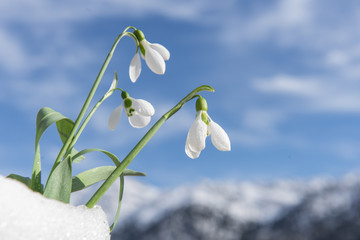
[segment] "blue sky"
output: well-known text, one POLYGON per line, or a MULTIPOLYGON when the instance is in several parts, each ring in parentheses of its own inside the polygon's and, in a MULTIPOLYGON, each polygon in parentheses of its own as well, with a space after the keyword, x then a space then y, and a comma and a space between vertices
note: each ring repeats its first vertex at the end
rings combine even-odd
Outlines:
MULTIPOLYGON (((128 38, 121 41, 96 95, 96 100, 109 88, 115 69, 119 75, 119 86, 129 92, 133 97, 145 99, 154 105, 156 112, 150 125, 144 129, 132 129, 124 116, 114 133, 107 129, 107 120, 113 108, 121 103, 121 96, 115 95, 100 108, 77 144, 76 149, 93 147, 102 148, 124 157, 157 119, 195 87, 206 83, 216 89, 215 93, 203 93, 209 104, 208 114, 227 131, 232 143, 232 152, 218 152, 208 139, 206 148, 196 160, 189 159, 184 152, 185 138, 195 116, 195 102, 190 102, 167 122, 131 164, 128 168, 146 172, 148 176, 143 181, 160 186, 173 186, 203 179, 269 180, 283 178, 311 178, 317 176, 339 176, 358 170, 360 165, 360 58, 359 5, 357 1, 294 0, 262 1, 208 1, 204 0, 192 1, 139 0, 127 1, 110 0, 104 1, 49 1, 1 0, 0 7, 0 105, 2 111, 0 121, 0 174, 16 173, 29 176, 31 172, 34 150, 35 120, 37 112, 41 107, 48 106, 74 120, 116 36, 129 25, 142 29, 149 41, 163 44, 172 53, 164 76, 153 74, 144 64, 140 79, 133 85, 128 76, 128 68, 135 49, 133 40, 128 38)), ((60 147, 55 128, 50 128, 41 141, 43 171, 46 176, 60 147)), ((74 167, 75 173, 99 165, 111 165, 110 161, 101 155, 94 154, 88 156, 86 161, 74 167)))

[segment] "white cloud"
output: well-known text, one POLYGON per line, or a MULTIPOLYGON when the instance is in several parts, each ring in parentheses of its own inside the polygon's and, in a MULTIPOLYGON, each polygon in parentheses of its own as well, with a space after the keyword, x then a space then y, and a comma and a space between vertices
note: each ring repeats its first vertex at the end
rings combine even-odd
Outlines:
MULTIPOLYGON (((14 79, 2 81, 0 91, 0 102, 5 102, 14 106, 26 112, 32 113, 45 106, 49 106, 55 110, 61 112, 66 110, 69 111, 68 105, 71 105, 73 110, 81 108, 81 104, 78 99, 74 101, 74 95, 79 90, 77 85, 69 81, 64 77, 52 77, 50 82, 48 79, 36 81, 34 80, 14 79)), ((72 112, 68 114, 75 114, 72 112)))
POLYGON ((304 96, 304 97, 308 96, 313 97, 317 95, 322 91, 322 87, 317 80, 297 77, 285 75, 278 75, 270 79, 255 80, 253 84, 254 88, 261 91, 266 92, 280 93, 287 94, 294 96, 304 96))
POLYGON ((2 11, 0 19, 4 20, 21 21, 25 20, 33 22, 43 22, 49 23, 63 21, 81 21, 101 17, 110 17, 137 18, 150 15, 157 15, 169 18, 183 20, 189 20, 200 19, 203 15, 216 6, 225 5, 215 2, 210 4, 207 0, 202 0, 194 2, 189 0, 183 1, 175 1, 157 0, 153 1, 139 0, 130 1, 122 0, 108 0, 102 1, 90 0, 85 3, 81 1, 74 2, 69 0, 60 2, 41 0, 35 2, 31 2, 24 0, 3 0, 0 4, 0 9, 13 9, 10 11, 2 11))
POLYGON ((25 68, 28 62, 30 62, 26 60, 29 60, 22 45, 17 38, 13 36, 8 32, 1 29, 0 30, 0 64, 1 68, 5 69, 9 69, 13 71, 17 71, 17 70, 25 68))
POLYGON ((276 38, 279 42, 286 43, 290 41, 296 40, 296 37, 303 33, 312 22, 313 16, 312 1, 306 0, 296 0, 292 1, 280 0, 272 4, 266 3, 262 5, 254 4, 250 15, 246 13, 240 13, 241 9, 233 8, 231 12, 225 18, 226 23, 222 29, 223 33, 218 35, 222 38, 222 40, 233 45, 242 42, 262 41, 269 38, 276 38))
POLYGON ((331 112, 360 112, 360 83, 356 82, 329 78, 325 79, 321 77, 297 77, 285 75, 279 75, 268 79, 255 80, 253 83, 253 88, 257 91, 271 94, 284 95, 288 98, 285 104, 293 103, 292 106, 295 111, 308 112, 306 111, 331 112))
POLYGON ((246 128, 252 129, 258 131, 262 131, 273 132, 275 128, 279 123, 283 121, 284 117, 282 113, 280 111, 264 109, 253 109, 244 113, 243 119, 243 123, 246 128))
POLYGON ((278 129, 281 123, 286 120, 284 115, 281 111, 277 110, 267 109, 253 108, 242 113, 241 120, 240 124, 234 129, 230 129, 228 132, 231 140, 233 144, 238 144, 243 145, 249 147, 261 147, 265 145, 270 145, 281 142, 282 137, 278 129))

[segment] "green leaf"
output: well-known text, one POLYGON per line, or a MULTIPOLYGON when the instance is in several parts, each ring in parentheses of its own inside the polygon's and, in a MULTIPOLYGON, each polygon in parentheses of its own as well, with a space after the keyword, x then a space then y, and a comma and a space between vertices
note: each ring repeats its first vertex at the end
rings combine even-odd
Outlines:
POLYGON ((112 153, 101 149, 93 148, 88 148, 90 149, 85 149, 79 152, 73 156, 74 160, 75 163, 79 163, 81 161, 80 156, 81 156, 88 153, 93 152, 101 152, 107 155, 114 163, 117 167, 120 163, 120 160, 112 153))
POLYGON ((146 176, 146 174, 142 172, 130 170, 131 169, 125 169, 122 174, 125 176, 146 176))
POLYGON ((62 161, 58 164, 53 172, 49 177, 47 184, 45 187, 44 194, 45 197, 58 200, 63 202, 65 203, 69 203, 72 186, 72 162, 71 157, 67 157, 66 159, 62 161))
MULTIPOLYGON (((82 190, 95 184, 101 181, 103 181, 107 179, 115 169, 117 167, 113 166, 102 166, 85 171, 79 174, 72 179, 72 192, 74 192, 82 190)), ((145 174, 141 172, 133 171, 134 170, 125 169, 123 173, 124 176, 145 176, 145 174)))
POLYGON ((29 188, 30 186, 31 179, 29 177, 25 177, 15 174, 11 174, 6 177, 9 178, 10 178, 18 181, 28 186, 29 188))
POLYGON ((67 119, 66 117, 59 113, 47 107, 45 107, 40 109, 37 115, 36 124, 35 150, 35 154, 33 168, 31 181, 30 186, 31 189, 38 192, 42 192, 41 177, 41 169, 40 148, 39 143, 42 135, 48 127, 54 123, 63 119, 67 119))
MULTIPOLYGON (((64 144, 70 135, 71 132, 74 126, 74 122, 70 119, 69 118, 65 118, 56 122, 57 130, 61 139, 62 143, 64 144)), ((72 148, 71 151, 71 156, 73 156, 79 152, 76 149, 72 148)), ((81 161, 86 157, 82 156, 79 156, 79 159, 76 161, 81 161)), ((75 161, 74 157, 73 160, 74 161, 75 161)))
POLYGON ((120 212, 122 202, 124 187, 124 176, 122 173, 120 176, 120 186, 119 197, 118 206, 114 221, 112 225, 110 227, 110 232, 112 232, 118 220, 120 212))
POLYGON ((72 192, 75 192, 81 190, 90 186, 96 183, 104 180, 112 173, 115 168, 114 166, 102 166, 104 167, 99 167, 88 170, 81 173, 74 177, 72 181, 72 192))

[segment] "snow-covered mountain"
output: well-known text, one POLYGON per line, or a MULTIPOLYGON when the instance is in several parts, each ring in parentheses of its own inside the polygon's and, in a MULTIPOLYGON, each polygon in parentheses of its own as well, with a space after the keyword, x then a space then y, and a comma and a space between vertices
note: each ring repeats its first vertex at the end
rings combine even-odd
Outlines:
MULTIPOLYGON (((171 190, 164 190, 143 184, 131 178, 126 179, 124 197, 118 226, 112 234, 112 239, 130 240, 155 239, 161 240, 166 239, 176 240, 181 239, 211 239, 274 240, 288 239, 292 240, 345 239, 343 240, 360 239, 360 178, 355 174, 351 174, 339 180, 320 178, 309 181, 284 180, 271 182, 219 182, 207 180, 193 185, 182 186, 171 190)), ((109 221, 111 222, 116 206, 117 191, 116 186, 100 203, 109 216, 109 221)))

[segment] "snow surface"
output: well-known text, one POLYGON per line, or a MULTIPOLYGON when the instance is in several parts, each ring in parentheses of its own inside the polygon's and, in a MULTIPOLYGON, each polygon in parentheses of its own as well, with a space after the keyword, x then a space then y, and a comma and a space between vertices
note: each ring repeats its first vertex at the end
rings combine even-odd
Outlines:
POLYGON ((95 239, 97 240, 110 239, 109 226, 104 211, 98 206, 92 209, 82 206, 77 207, 54 200, 48 199, 39 194, 32 191, 25 185, 17 181, 0 176, 0 239, 13 240, 23 239, 32 240, 44 240, 48 239, 55 240, 88 240, 95 239))

